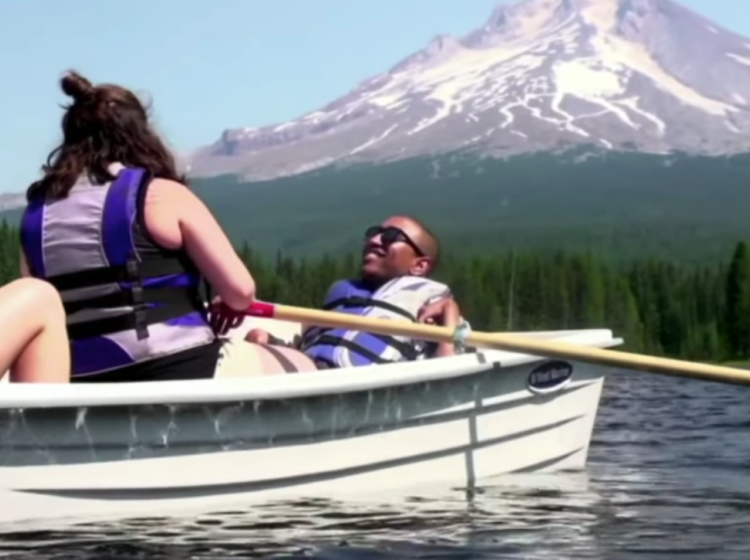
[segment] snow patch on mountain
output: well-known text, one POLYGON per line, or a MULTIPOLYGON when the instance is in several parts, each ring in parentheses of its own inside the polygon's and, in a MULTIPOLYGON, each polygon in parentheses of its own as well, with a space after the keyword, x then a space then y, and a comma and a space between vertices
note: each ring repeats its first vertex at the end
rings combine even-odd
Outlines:
POLYGON ((647 151, 681 150, 698 153, 729 153, 747 150, 750 116, 746 93, 750 85, 750 42, 670 0, 529 0, 498 6, 482 26, 461 39, 439 34, 426 47, 325 106, 291 121, 265 127, 224 131, 220 140, 190 156, 193 174, 237 173, 248 177, 265 178, 299 172, 334 162, 381 161, 467 149, 497 157, 527 151, 557 149, 563 146, 590 142, 609 150, 628 146, 647 151))

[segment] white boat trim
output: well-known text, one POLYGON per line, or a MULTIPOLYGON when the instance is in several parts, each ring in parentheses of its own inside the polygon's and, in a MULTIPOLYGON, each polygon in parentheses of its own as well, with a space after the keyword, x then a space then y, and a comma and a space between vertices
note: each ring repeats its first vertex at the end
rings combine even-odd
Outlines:
MULTIPOLYGON (((473 374, 489 363, 505 368, 545 358, 524 354, 493 350, 481 350, 477 352, 445 358, 421 360, 407 364, 374 365, 349 369, 332 369, 303 374, 226 379, 219 382, 212 380, 150 382, 146 383, 36 384, 9 383, 0 390, 0 410, 10 408, 33 408, 110 406, 127 405, 207 403, 236 401, 285 399, 365 391, 473 374), (438 359, 441 367, 436 368, 438 359)), ((554 331, 542 333, 517 333, 536 337, 553 338, 557 341, 592 347, 610 347, 622 344, 623 338, 613 338, 611 329, 592 329, 576 331, 554 331)))

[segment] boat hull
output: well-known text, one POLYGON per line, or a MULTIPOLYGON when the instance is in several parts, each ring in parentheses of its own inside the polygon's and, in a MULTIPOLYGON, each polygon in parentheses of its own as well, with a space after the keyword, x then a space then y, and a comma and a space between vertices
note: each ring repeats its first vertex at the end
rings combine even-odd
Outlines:
MULTIPOLYGON (((438 360, 442 371, 437 375, 432 360, 395 366, 362 368, 357 372, 329 371, 298 376, 296 391, 278 392, 290 379, 260 379, 228 382, 221 389, 193 382, 166 384, 134 384, 144 397, 104 394, 102 388, 91 385, 78 404, 65 406, 63 397, 39 403, 28 395, 0 403, 0 525, 177 514, 188 511, 203 512, 281 499, 350 497, 437 484, 470 488, 482 480, 509 473, 584 469, 606 369, 572 362, 570 376, 541 394, 530 390, 530 377, 550 363, 535 357, 499 352, 485 352, 438 360), (157 393, 173 386, 171 394, 147 400, 144 385, 151 385, 157 393), (357 380, 342 380, 341 375, 358 376, 357 380), (338 374, 339 391, 331 391, 338 374)), ((603 338, 592 345, 609 345, 603 338)))

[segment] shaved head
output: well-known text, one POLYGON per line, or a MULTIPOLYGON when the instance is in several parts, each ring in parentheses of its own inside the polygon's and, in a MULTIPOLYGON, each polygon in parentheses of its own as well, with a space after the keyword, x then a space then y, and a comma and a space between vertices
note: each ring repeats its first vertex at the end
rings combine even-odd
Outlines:
POLYGON ((384 221, 382 225, 394 225, 402 229, 419 247, 426 257, 430 258, 432 262, 431 271, 434 267, 439 257, 439 244, 436 237, 429 228, 415 218, 408 216, 393 216, 384 221))
POLYGON ((380 225, 370 229, 370 234, 366 238, 363 254, 362 276, 369 279, 384 282, 398 277, 410 275, 417 276, 425 276, 431 273, 435 266, 439 257, 439 244, 434 234, 418 220, 409 216, 393 216, 383 221, 380 225))
POLYGON ((439 243, 436 237, 429 228, 414 218, 405 218, 412 221, 414 225, 419 231, 414 240, 422 250, 424 254, 432 259, 432 265, 430 271, 435 267, 439 259, 440 251, 439 243))

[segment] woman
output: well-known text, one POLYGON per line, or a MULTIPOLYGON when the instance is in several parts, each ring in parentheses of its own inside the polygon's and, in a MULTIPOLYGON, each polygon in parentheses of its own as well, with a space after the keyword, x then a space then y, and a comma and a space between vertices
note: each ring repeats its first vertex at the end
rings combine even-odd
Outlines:
POLYGON ((0 287, 0 337, 2 341, 0 348, 0 381, 9 370, 11 382, 68 383, 70 375, 70 356, 65 324, 65 314, 59 295, 51 285, 40 280, 29 278, 19 279, 0 287))
POLYGON ((63 143, 50 154, 41 179, 30 185, 27 194, 28 203, 21 225, 23 274, 47 280, 58 289, 64 302, 70 341, 73 381, 121 381, 191 379, 231 375, 258 375, 264 368, 258 347, 242 342, 232 343, 218 338, 208 318, 200 291, 204 278, 216 292, 214 321, 225 324, 227 316, 243 311, 255 298, 254 280, 209 210, 185 185, 185 178, 177 172, 173 156, 149 125, 146 109, 132 92, 115 84, 93 85, 78 73, 70 72, 61 79, 62 91, 73 99, 62 119, 63 143))

